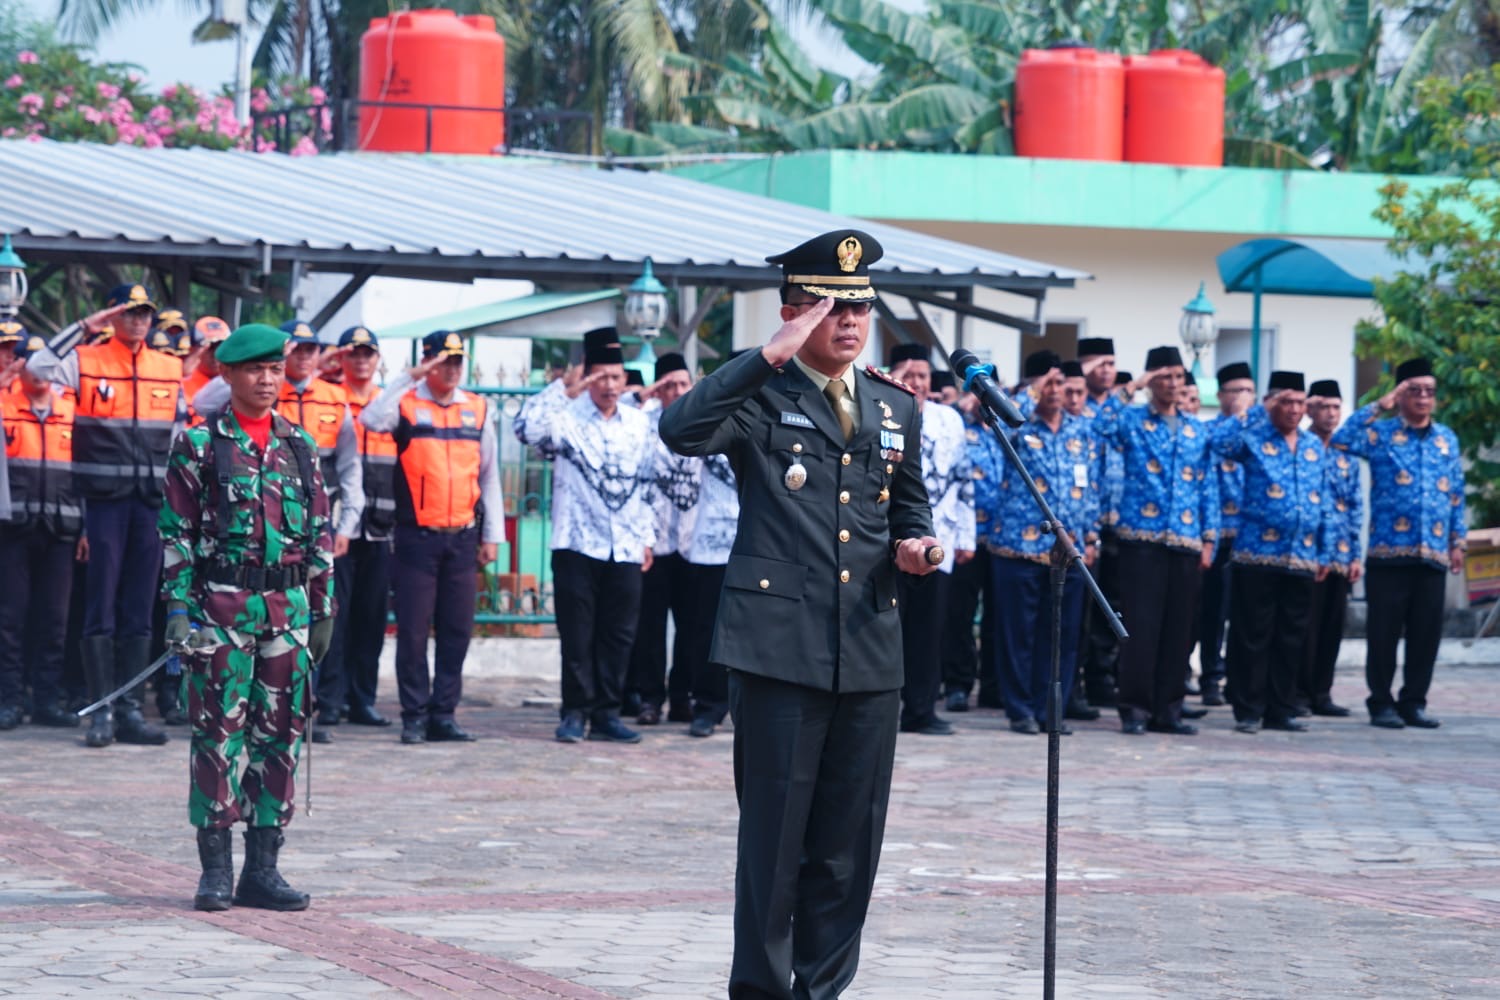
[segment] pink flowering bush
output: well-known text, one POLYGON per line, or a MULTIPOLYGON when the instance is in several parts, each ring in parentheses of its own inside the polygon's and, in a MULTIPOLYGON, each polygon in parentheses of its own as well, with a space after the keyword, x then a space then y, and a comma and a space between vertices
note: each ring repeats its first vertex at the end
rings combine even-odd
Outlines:
POLYGON ((232 96, 226 93, 211 95, 181 83, 168 85, 155 95, 146 89, 144 79, 128 65, 92 63, 77 47, 49 44, 17 52, 12 60, 0 61, 4 90, 0 90, 0 137, 36 141, 43 139, 131 144, 147 148, 192 146, 270 152, 282 141, 293 155, 315 155, 331 138, 332 116, 327 108, 276 113, 276 108, 322 105, 327 99, 322 89, 299 80, 280 80, 269 86, 263 81, 252 91, 251 108, 256 114, 268 114, 255 128, 236 120, 232 96))

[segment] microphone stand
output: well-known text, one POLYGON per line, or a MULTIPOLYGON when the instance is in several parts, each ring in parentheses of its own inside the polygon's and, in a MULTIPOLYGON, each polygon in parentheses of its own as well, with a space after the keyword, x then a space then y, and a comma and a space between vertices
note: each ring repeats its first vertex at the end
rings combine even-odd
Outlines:
POLYGON ((1051 590, 1052 635, 1048 710, 1048 741, 1043 1000, 1054 1000, 1056 980, 1056 929, 1061 727, 1062 717, 1060 666, 1061 618, 1068 569, 1076 563, 1093 598, 1116 637, 1121 640, 1129 638, 1126 629, 1082 561, 1065 528, 1057 518, 1022 462, 1009 437, 1001 426, 1001 419, 990 407, 980 403, 980 415, 1000 444, 1009 464, 1020 476, 1043 518, 1043 530, 1051 533, 1054 539, 1049 556, 1049 579, 1051 590))

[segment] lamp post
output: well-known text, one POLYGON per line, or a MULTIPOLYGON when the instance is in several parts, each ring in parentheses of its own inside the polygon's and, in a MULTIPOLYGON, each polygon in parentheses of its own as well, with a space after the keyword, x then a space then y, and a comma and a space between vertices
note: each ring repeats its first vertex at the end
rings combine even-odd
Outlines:
POLYGON ((10 237, 7 233, 0 248, 0 319, 13 320, 25 302, 29 288, 25 272, 26 264, 14 251, 10 237))
POLYGON ((642 339, 642 348, 636 360, 638 366, 655 363, 653 341, 659 336, 667 314, 667 288, 655 277, 651 258, 647 256, 640 276, 628 286, 624 308, 625 317, 633 333, 642 339))
POLYGON ((1218 333, 1214 307, 1205 294, 1205 283, 1201 282, 1195 298, 1183 307, 1183 314, 1179 324, 1179 333, 1184 346, 1193 353, 1192 373, 1196 378, 1200 373, 1200 358, 1202 353, 1216 342, 1218 333))

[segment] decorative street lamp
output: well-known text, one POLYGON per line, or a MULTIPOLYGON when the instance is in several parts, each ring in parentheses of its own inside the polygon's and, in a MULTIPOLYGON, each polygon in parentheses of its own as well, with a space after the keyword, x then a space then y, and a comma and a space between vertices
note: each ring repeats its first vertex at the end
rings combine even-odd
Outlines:
POLYGON ((0 318, 7 320, 14 319, 25 302, 29 288, 25 272, 26 264, 13 250, 10 236, 6 234, 0 250, 0 318))
POLYGON ((635 360, 638 367, 656 363, 652 343, 659 336, 667 315, 667 287, 654 276, 651 257, 646 257, 641 275, 628 286, 624 308, 625 318, 633 333, 642 339, 641 352, 635 360))
POLYGON ((1205 295, 1205 283, 1201 282, 1195 299, 1183 306, 1183 315, 1179 323, 1179 333, 1183 343, 1193 354, 1192 372, 1196 376, 1200 374, 1199 368, 1201 354, 1216 342, 1218 333, 1214 306, 1205 295))

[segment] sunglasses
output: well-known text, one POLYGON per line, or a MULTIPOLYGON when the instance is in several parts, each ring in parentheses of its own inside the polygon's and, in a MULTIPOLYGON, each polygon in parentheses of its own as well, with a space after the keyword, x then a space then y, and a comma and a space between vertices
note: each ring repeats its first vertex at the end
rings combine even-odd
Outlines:
MULTIPOLYGON (((830 311, 830 315, 836 315, 846 312, 857 317, 862 317, 870 314, 874 304, 869 301, 836 301, 830 311)), ((795 308, 806 308, 818 304, 814 301, 803 301, 787 303, 795 308)))

